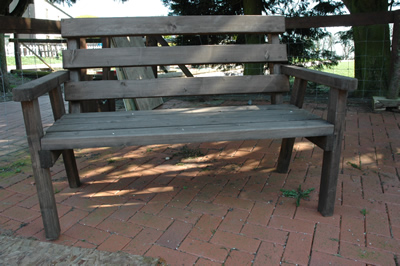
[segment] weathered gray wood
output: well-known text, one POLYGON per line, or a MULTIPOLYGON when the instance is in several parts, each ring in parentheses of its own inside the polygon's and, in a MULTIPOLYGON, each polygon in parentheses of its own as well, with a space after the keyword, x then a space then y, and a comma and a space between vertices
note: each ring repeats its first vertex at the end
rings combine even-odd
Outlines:
POLYGON ((45 76, 33 81, 28 82, 13 89, 13 100, 21 102, 24 101, 29 101, 33 100, 55 88, 61 84, 69 80, 69 75, 68 71, 58 71, 45 76))
MULTIPOLYGON (((81 103, 78 101, 70 101, 69 104, 69 113, 81 113, 81 103)), ((72 51, 72 50, 76 50, 79 49, 80 41, 81 40, 74 38, 70 38, 72 39, 68 39, 67 44, 68 49, 72 51)), ((70 80, 73 82, 77 82, 81 80, 81 73, 80 69, 73 69, 75 70, 70 70, 70 80)))
MULTIPOLYGON (((292 155, 293 147, 295 142, 295 138, 291 138, 287 139, 283 138, 282 141, 281 148, 279 156, 276 170, 280 173, 284 173, 288 172, 292 155)), ((296 77, 293 86, 290 102, 293 105, 302 108, 303 103, 306 91, 307 81, 296 77)))
POLYGON ((0 16, 0 33, 17 33, 40 34, 60 34, 61 30, 60 21, 49 20, 20 17, 4 16, 0 16))
POLYGON ((333 149, 332 145, 333 145, 331 140, 331 136, 325 136, 321 137, 306 137, 307 139, 308 140, 316 145, 320 148, 324 150, 325 151, 330 151, 333 149))
POLYGON ((45 149, 65 149, 95 147, 132 146, 133 145, 168 144, 180 143, 218 141, 226 141, 250 139, 274 138, 288 138, 296 136, 315 136, 332 134, 332 125, 320 120, 305 121, 277 122, 271 125, 257 124, 233 124, 202 126, 178 127, 170 127, 145 129, 138 129, 133 132, 130 129, 126 130, 108 130, 92 132, 78 132, 52 133, 47 134, 42 140, 42 147, 45 149))
POLYGON ((340 162, 341 148, 344 129, 344 125, 346 109, 347 91, 335 89, 330 89, 328 108, 327 122, 334 124, 334 134, 329 137, 332 144, 332 150, 328 151, 324 151, 321 177, 319 202, 318 205, 318 211, 324 216, 332 216, 334 211, 337 183, 340 166, 340 162))
POLYGON ((295 66, 283 65, 282 64, 281 68, 282 73, 290 76, 294 76, 302 79, 335 88, 348 91, 353 91, 357 89, 358 80, 354 78, 351 78, 334 74, 322 72, 295 66))
MULTIPOLYGON (((144 80, 155 79, 155 76, 151 67, 127 67, 123 68, 117 68, 117 75, 119 80, 144 80)), ((150 110, 160 106, 163 102, 162 98, 143 98, 141 99, 133 99, 134 103, 129 103, 130 99, 124 99, 124 102, 126 110, 135 110, 133 106, 138 110, 150 110)), ((142 37, 131 37, 130 38, 124 37, 118 37, 112 38, 112 43, 113 47, 145 47, 142 37)), ((106 89, 109 91, 115 91, 114 85, 106 89), (109 89, 113 88, 112 90, 109 89)), ((121 97, 124 98, 139 98, 137 97, 121 97)), ((146 92, 146 88, 142 88, 143 91, 146 92)), ((98 90, 96 94, 101 94, 98 90)), ((155 96, 150 94, 150 97, 155 96)), ((118 97, 111 97, 114 98, 120 98, 118 97)))
POLYGON ((233 140, 243 138, 269 138, 289 136, 324 136, 332 133, 333 126, 318 117, 300 109, 290 107, 286 110, 280 106, 275 110, 263 109, 245 112, 240 108, 235 108, 237 111, 215 112, 213 108, 205 108, 196 112, 185 112, 185 109, 175 110, 168 110, 169 112, 148 111, 151 115, 142 114, 146 111, 131 112, 117 112, 113 116, 101 113, 86 114, 80 120, 78 115, 69 115, 59 121, 50 129, 42 140, 42 146, 46 149, 60 149, 79 148, 91 146, 139 145, 153 143, 181 143, 185 141, 193 142, 204 141, 233 140), (103 117, 109 117, 108 121, 103 117))
POLYGON ((290 101, 291 104, 300 108, 302 108, 304 101, 305 96, 306 94, 307 82, 308 84, 307 80, 302 79, 297 77, 295 77, 291 96, 290 101))
POLYGON ((63 159, 68 180, 69 186, 71 188, 76 188, 80 186, 81 185, 80 180, 79 174, 73 149, 66 149, 62 151, 63 159))
POLYGON ((62 20, 62 27, 61 31, 63 37, 89 37, 118 36, 169 35, 189 34, 193 35, 200 34, 211 34, 224 33, 228 34, 245 33, 259 33, 272 32, 281 33, 285 31, 285 22, 284 17, 276 16, 166 16, 162 17, 141 17, 119 18, 78 18, 62 20))
POLYGON ((54 120, 56 121, 59 119, 66 113, 65 108, 64 101, 62 96, 61 87, 62 86, 58 85, 51 90, 49 92, 49 96, 53 114, 54 120))
POLYGON ((169 126, 185 126, 208 125, 217 125, 223 123, 236 123, 240 124, 245 123, 264 123, 284 121, 295 121, 320 119, 321 118, 304 110, 290 111, 280 111, 282 110, 270 111, 250 112, 236 112, 214 113, 182 114, 178 112, 167 115, 162 113, 158 115, 154 113, 152 117, 146 116, 125 115, 121 112, 121 117, 113 117, 110 119, 105 119, 94 114, 90 119, 86 118, 82 119, 63 119, 48 129, 47 133, 56 132, 81 131, 109 130, 114 129, 130 129, 134 130, 138 128, 159 128, 169 126))
MULTIPOLYGON (((148 111, 144 110, 139 112, 139 111, 115 112, 107 112, 96 114, 95 116, 100 119, 116 119, 120 117, 127 116, 146 116, 150 118, 154 115, 162 115, 160 114, 168 115, 177 113, 194 114, 199 114, 203 115, 204 113, 211 114, 215 113, 236 112, 240 111, 242 112, 255 111, 266 110, 264 111, 270 110, 274 111, 278 110, 291 111, 297 111, 300 109, 291 105, 262 105, 258 106, 254 105, 248 105, 244 106, 231 106, 209 107, 205 107, 197 108, 195 107, 189 108, 160 109, 148 111)), ((80 114, 69 114, 62 119, 92 119, 94 114, 88 113, 82 113, 80 114)))
POLYGON ((287 61, 286 45, 274 44, 261 44, 259 45, 215 45, 193 46, 187 46, 131 48, 88 49, 68 50, 63 50, 63 65, 65 69, 74 68, 118 67, 148 66, 157 65, 203 64, 236 63, 241 62, 245 63, 260 62, 283 62, 287 61))
POLYGON ((104 99, 121 98, 137 98, 175 96, 207 95, 228 94, 241 94, 254 93, 277 92, 289 92, 289 83, 288 78, 284 75, 270 75, 266 76, 236 76, 196 78, 179 78, 157 79, 130 80, 112 81, 80 82, 66 83, 66 100, 73 100, 104 99))
POLYGON ((20 44, 18 40, 19 37, 17 33, 14 33, 14 37, 16 38, 16 41, 14 41, 14 54, 16 69, 18 70, 22 70, 21 52, 20 48, 20 44))
POLYGON ((31 156, 32 165, 37 191, 41 213, 45 231, 46 238, 52 240, 58 238, 60 231, 60 225, 59 223, 56 205, 51 179, 50 170, 47 168, 42 168, 39 153, 42 149, 41 144, 41 140, 43 136, 43 131, 39 108, 39 104, 37 99, 29 102, 23 102, 21 103, 24 119, 28 143, 31 156))
MULTIPOLYGON (((63 160, 65 167, 69 184, 71 188, 79 187, 80 183, 79 179, 79 175, 73 150, 66 150, 59 152, 51 152, 47 157, 51 160, 42 160, 52 164, 50 165, 52 166, 58 157, 61 152, 63 155, 63 160)), ((49 96, 53 112, 54 120, 56 121, 60 119, 66 113, 60 85, 49 92, 49 96)), ((43 161, 42 163, 42 167, 45 166, 43 161)))
POLYGON ((62 151, 54 151, 42 150, 40 151, 39 151, 41 166, 43 168, 49 168, 53 166, 55 164, 59 157, 62 153, 62 151))

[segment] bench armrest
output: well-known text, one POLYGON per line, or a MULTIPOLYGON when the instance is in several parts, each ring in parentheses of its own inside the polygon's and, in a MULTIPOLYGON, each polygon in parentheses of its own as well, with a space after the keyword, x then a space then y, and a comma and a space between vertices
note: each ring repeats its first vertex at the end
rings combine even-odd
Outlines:
POLYGON ((281 65, 281 72, 286 75, 293 76, 299 78, 303 80, 309 81, 328 86, 332 88, 348 91, 348 92, 353 91, 357 89, 358 81, 357 79, 343 76, 314 70, 312 70, 300 67, 294 66, 285 65, 281 65))
POLYGON ((47 93, 63 83, 69 80, 69 71, 58 71, 37 79, 24 84, 13 89, 13 100, 19 102, 27 101, 31 101, 46 93, 47 93))

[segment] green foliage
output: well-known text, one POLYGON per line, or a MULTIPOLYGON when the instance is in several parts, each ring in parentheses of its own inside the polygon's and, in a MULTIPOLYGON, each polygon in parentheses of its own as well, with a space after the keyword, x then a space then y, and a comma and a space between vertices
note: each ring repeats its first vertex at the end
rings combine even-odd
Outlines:
MULTIPOLYGON (((22 65, 33 65, 42 64, 42 63, 39 59, 34 56, 21 56, 21 61, 22 65)), ((51 64, 55 64, 62 63, 62 58, 45 57, 41 58, 46 62, 51 64)), ((15 65, 15 57, 11 56, 7 56, 7 65, 10 66, 15 65)))
POLYGON ((310 188, 304 191, 301 189, 301 185, 300 184, 297 190, 292 190, 280 189, 280 190, 283 194, 284 197, 296 198, 296 206, 298 207, 300 204, 300 200, 309 198, 309 194, 314 190, 314 188, 310 188))
MULTIPOLYGON (((288 45, 289 60, 292 64, 320 69, 324 67, 331 67, 337 65, 340 58, 335 52, 324 48, 320 49, 316 49, 316 44, 321 39, 331 34, 323 28, 311 28, 309 29, 292 29, 280 36, 281 42, 288 45)), ((322 0, 310 1, 282 0, 262 0, 263 11, 268 15, 280 15, 288 17, 305 17, 330 15, 343 13, 343 5, 342 1, 326 1, 322 0)), ((170 8, 170 15, 176 16, 187 15, 239 15, 244 13, 243 6, 243 0, 238 0, 234 1, 228 0, 208 0, 204 1, 196 0, 192 1, 182 0, 163 0, 164 5, 170 8)), ((206 35, 197 35, 195 36, 178 36, 175 42, 179 45, 196 45, 203 44, 234 43, 241 44, 246 42, 246 36, 242 35, 226 36, 206 35)))
POLYGON ((362 170, 361 166, 361 162, 359 165, 349 162, 347 162, 347 164, 356 169, 361 170, 362 170))
POLYGON ((365 208, 361 210, 360 209, 360 213, 364 216, 366 216, 367 212, 368 213, 366 209, 365 208))

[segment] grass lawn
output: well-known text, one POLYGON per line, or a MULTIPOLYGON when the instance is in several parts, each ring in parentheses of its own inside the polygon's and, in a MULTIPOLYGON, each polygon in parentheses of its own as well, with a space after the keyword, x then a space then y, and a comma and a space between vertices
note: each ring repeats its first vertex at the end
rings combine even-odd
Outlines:
POLYGON ((349 77, 354 77, 354 60, 349 60, 345 61, 342 61, 336 66, 330 69, 326 69, 328 68, 321 70, 324 72, 332 73, 349 77))
MULTIPOLYGON (((23 56, 21 57, 22 65, 30 65, 43 64, 41 60, 34 56, 23 56)), ((47 57, 43 57, 42 59, 47 63, 49 64, 53 64, 62 63, 62 58, 60 57, 59 59, 47 57)), ((12 66, 15 65, 15 58, 11 56, 7 56, 7 64, 8 66, 12 66)))

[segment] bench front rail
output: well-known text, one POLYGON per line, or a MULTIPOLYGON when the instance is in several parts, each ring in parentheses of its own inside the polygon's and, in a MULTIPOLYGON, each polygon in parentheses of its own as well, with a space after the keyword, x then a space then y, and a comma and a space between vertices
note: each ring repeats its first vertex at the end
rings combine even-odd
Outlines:
POLYGON ((59 71, 14 89, 14 100, 21 102, 45 232, 48 239, 55 239, 59 237, 60 228, 49 169, 61 154, 64 160, 70 187, 78 187, 80 182, 73 150, 79 148, 222 141, 277 138, 283 138, 277 168, 277 172, 288 172, 295 137, 305 137, 324 150, 318 210, 325 216, 333 215, 335 199, 347 96, 348 92, 356 89, 358 80, 293 66, 276 64, 286 60, 285 46, 277 43, 276 38, 269 37, 270 43, 257 45, 221 45, 200 47, 190 46, 105 49, 93 50, 79 49, 79 38, 98 36, 102 37, 180 34, 251 33, 275 34, 284 31, 284 21, 281 17, 248 16, 194 17, 131 18, 111 19, 76 19, 63 21, 62 27, 64 36, 69 38, 69 50, 64 52, 64 67, 70 71, 59 71), (85 81, 81 69, 96 67, 108 68, 113 67, 149 66, 173 64, 232 63, 264 62, 270 64, 271 75, 179 78, 143 80, 119 80, 85 81), (245 94, 250 93, 271 93, 274 105, 211 107, 160 110, 80 113, 81 101, 97 99, 113 99, 228 94, 245 94), (322 118, 302 109, 306 88, 308 80, 330 87, 327 119, 322 118), (47 93, 50 97, 55 123, 44 133, 39 110, 38 97, 47 93), (289 92, 289 76, 295 77, 289 104, 282 104, 280 94, 289 92), (65 112, 62 85, 65 89, 65 99, 70 101, 70 113, 65 112), (210 26, 210 21, 218 22, 219 27, 210 26))

